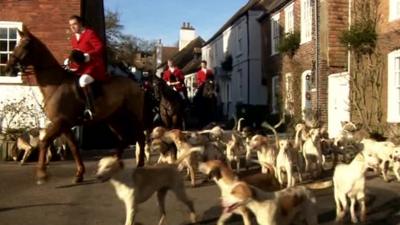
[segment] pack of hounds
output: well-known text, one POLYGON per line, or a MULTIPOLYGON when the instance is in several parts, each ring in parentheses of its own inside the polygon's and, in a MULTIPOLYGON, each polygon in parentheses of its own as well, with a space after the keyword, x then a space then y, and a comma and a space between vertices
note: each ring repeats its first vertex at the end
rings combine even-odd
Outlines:
POLYGON ((254 219, 260 225, 318 224, 316 204, 317 202, 312 190, 333 187, 336 206, 336 223, 343 223, 349 210, 351 223, 366 222, 366 216, 366 171, 371 170, 389 183, 393 171, 396 180, 400 182, 400 147, 389 141, 378 141, 369 137, 352 122, 343 122, 342 131, 337 137, 329 138, 325 127, 310 127, 302 123, 296 124, 294 137, 279 134, 276 130, 283 122, 273 126, 263 122, 264 129, 272 131, 273 135, 253 134, 249 128, 241 126, 243 119, 239 119, 237 128, 228 131, 219 126, 197 131, 187 131, 157 127, 152 131, 145 149, 147 166, 135 169, 129 177, 124 172, 124 163, 115 157, 103 157, 98 164, 96 176, 100 181, 110 181, 114 188, 119 199, 125 204, 126 212, 125 225, 133 225, 138 205, 144 202, 156 193, 160 214, 159 225, 166 224, 165 198, 168 191, 172 191, 176 196, 188 209, 190 222, 195 224, 199 219, 195 212, 194 205, 185 191, 184 176, 188 177, 192 186, 195 187, 209 180, 215 181, 220 190, 222 212, 216 224, 223 225, 234 214, 241 215, 244 225, 251 225, 254 219), (245 176, 239 175, 254 168, 262 175, 262 182, 251 175, 245 176), (326 170, 333 170, 333 177, 327 180, 319 180, 326 170), (150 163, 150 156, 155 154, 159 155, 156 162, 150 163))

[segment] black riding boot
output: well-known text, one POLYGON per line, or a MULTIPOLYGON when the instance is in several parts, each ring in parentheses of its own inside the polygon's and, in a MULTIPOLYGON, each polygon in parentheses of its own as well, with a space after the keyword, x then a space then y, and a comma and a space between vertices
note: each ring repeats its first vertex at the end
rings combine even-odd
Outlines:
POLYGON ((83 87, 83 92, 85 96, 85 108, 84 113, 83 115, 86 120, 92 120, 94 116, 94 110, 93 103, 94 99, 92 91, 90 87, 90 85, 86 85, 88 86, 83 87))

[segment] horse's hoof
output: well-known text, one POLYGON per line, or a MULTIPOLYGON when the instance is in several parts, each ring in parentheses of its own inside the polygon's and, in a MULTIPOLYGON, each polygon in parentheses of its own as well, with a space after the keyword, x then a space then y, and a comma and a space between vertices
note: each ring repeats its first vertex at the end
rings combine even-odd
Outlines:
POLYGON ((46 183, 47 181, 47 176, 45 177, 38 177, 36 183, 38 185, 42 185, 46 183))
POLYGON ((83 176, 78 176, 74 178, 73 181, 74 184, 82 183, 83 181, 83 176))
POLYGON ((37 184, 43 184, 47 181, 48 177, 47 173, 43 170, 39 170, 36 172, 37 184))

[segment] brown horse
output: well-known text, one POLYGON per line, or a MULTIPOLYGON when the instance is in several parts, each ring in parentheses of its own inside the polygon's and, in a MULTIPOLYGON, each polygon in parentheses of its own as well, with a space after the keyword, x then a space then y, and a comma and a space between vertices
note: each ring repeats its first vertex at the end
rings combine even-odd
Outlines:
POLYGON ((120 142, 117 150, 117 156, 121 157, 123 150, 130 144, 139 143, 140 149, 140 154, 138 166, 144 166, 144 143, 145 139, 144 132, 144 92, 137 84, 128 78, 120 77, 112 77, 102 83, 99 88, 100 95, 94 100, 95 117, 90 121, 83 121, 82 114, 85 104, 79 89, 76 84, 77 76, 73 75, 62 68, 46 46, 37 38, 25 30, 23 32, 19 31, 21 39, 11 55, 6 67, 7 72, 13 71, 16 65, 19 64, 23 67, 33 67, 36 78, 44 100, 44 111, 51 123, 46 128, 46 134, 40 141, 40 152, 36 174, 39 184, 45 181, 47 177, 45 161, 46 150, 50 144, 56 138, 61 135, 66 139, 74 158, 77 168, 74 181, 79 182, 83 181, 83 176, 85 169, 77 146, 77 142, 71 130, 73 126, 90 123, 105 122, 117 136, 120 142))
POLYGON ((152 78, 152 87, 155 97, 159 104, 160 115, 163 123, 166 128, 175 129, 182 129, 184 126, 184 106, 185 104, 183 99, 178 92, 174 90, 169 86, 167 84, 164 80, 154 75, 152 78))

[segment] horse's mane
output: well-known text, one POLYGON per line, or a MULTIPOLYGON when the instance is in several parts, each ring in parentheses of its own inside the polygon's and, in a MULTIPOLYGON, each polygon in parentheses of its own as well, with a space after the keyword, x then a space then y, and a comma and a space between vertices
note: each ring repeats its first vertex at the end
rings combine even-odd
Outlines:
POLYGON ((29 36, 31 44, 34 43, 38 51, 42 51, 40 53, 40 57, 38 58, 42 58, 45 57, 46 62, 51 63, 56 65, 60 65, 59 64, 57 60, 46 45, 38 38, 34 35, 29 32, 29 36))
POLYGON ((160 87, 159 87, 164 97, 166 97, 168 99, 179 97, 180 98, 179 94, 169 86, 167 84, 164 80, 158 77, 156 77, 160 85, 160 87))
POLYGON ((34 68, 36 72, 37 79, 39 84, 58 84, 63 81, 67 78, 75 77, 70 75, 67 71, 63 69, 55 57, 51 52, 47 46, 38 38, 32 34, 28 31, 29 36, 29 40, 30 50, 34 55, 29 57, 35 57, 34 60, 35 63, 34 68), (42 77, 38 72, 40 70, 49 70, 50 68, 52 71, 57 70, 51 76, 47 75, 42 77))

